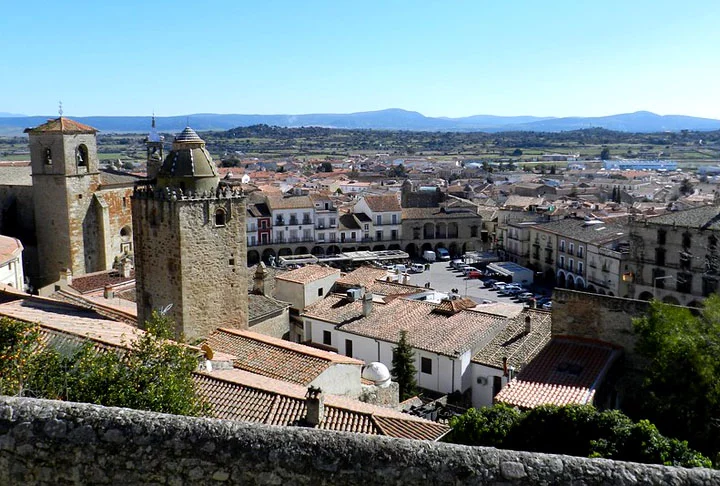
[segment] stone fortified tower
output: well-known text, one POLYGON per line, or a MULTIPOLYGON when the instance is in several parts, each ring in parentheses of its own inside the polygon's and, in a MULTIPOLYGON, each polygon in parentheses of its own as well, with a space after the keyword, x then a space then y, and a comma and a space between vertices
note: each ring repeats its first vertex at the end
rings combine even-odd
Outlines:
POLYGON ((26 129, 29 139, 37 242, 41 273, 38 283, 39 288, 58 281, 60 273, 69 271, 76 275, 106 269, 108 258, 102 236, 98 231, 101 222, 97 220, 96 210, 92 212, 93 194, 99 185, 99 165, 96 142, 96 129, 61 116, 37 127, 26 129))
POLYGON ((176 322, 176 335, 183 334, 188 341, 206 337, 217 327, 247 328, 248 316, 248 301, 246 269, 246 202, 242 194, 220 185, 217 170, 201 138, 189 127, 177 136, 157 175, 155 185, 138 186, 132 198, 133 229, 135 253, 138 322, 142 327, 153 311, 168 308, 167 314, 176 322))

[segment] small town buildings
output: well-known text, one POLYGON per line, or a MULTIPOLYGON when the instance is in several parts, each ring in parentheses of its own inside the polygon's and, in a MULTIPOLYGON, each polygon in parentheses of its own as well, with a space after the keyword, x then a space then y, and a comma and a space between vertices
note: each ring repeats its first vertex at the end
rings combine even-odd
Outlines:
POLYGON ((327 296, 335 283, 340 277, 340 270, 326 266, 312 264, 281 274, 276 277, 274 296, 279 300, 290 303, 293 312, 301 312, 307 307, 327 296))
POLYGON ((679 211, 674 211, 642 221, 634 221, 630 223, 631 279, 631 297, 642 300, 659 299, 669 303, 700 308, 703 298, 720 291, 720 249, 718 243, 720 239, 720 207, 714 205, 679 211))

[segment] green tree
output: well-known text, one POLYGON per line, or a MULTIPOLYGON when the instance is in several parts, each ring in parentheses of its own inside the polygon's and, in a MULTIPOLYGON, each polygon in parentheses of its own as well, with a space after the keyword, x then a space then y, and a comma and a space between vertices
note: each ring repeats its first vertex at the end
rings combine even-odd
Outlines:
POLYGON ((688 440, 692 446, 711 456, 717 464, 720 457, 720 336, 720 296, 713 294, 705 300, 701 313, 695 317, 687 308, 677 307, 655 301, 651 303, 648 314, 633 321, 635 331, 638 336, 637 352, 649 362, 644 369, 644 380, 642 384, 642 392, 631 395, 635 400, 632 408, 652 421, 666 434, 688 440))
POLYGON ((321 163, 319 167, 319 171, 322 172, 328 173, 333 172, 333 167, 331 163, 326 161, 321 163))
POLYGON ((415 396, 417 392, 416 387, 416 378, 417 371, 414 365, 414 353, 407 341, 407 331, 400 331, 400 339, 397 346, 393 350, 392 367, 392 377, 399 385, 399 393, 401 401, 415 396))
POLYGON ((517 148, 512 152, 512 156, 518 157, 523 155, 523 151, 521 149, 517 148))
POLYGON ((694 187, 693 185, 688 178, 685 178, 681 183, 679 189, 680 193, 684 195, 691 195, 694 191, 694 187))
POLYGON ((554 164, 550 166, 550 174, 555 175, 556 173, 556 167, 554 164))
POLYGON ((452 432, 448 436, 448 441, 462 444, 488 446, 507 449, 603 458, 689 467, 710 467, 712 463, 708 458, 689 448, 687 442, 666 438, 647 419, 636 423, 618 410, 599 411, 592 406, 584 405, 557 406, 545 405, 523 412, 519 412, 503 403, 484 409, 471 409, 461 416, 451 419, 452 432))
POLYGON ((601 150, 600 157, 600 159, 603 160, 609 160, 610 158, 610 152, 609 148, 605 147, 601 150))
POLYGON ((86 341, 70 352, 59 353, 41 340, 38 327, 5 318, 0 323, 0 337, 3 360, 10 373, 1 370, 0 391, 4 394, 20 395, 91 403, 184 415, 203 415, 209 412, 208 404, 198 395, 192 375, 198 365, 197 353, 188 347, 170 340, 173 327, 171 321, 164 315, 154 313, 146 325, 147 331, 130 344, 130 349, 98 351, 92 342, 86 341))

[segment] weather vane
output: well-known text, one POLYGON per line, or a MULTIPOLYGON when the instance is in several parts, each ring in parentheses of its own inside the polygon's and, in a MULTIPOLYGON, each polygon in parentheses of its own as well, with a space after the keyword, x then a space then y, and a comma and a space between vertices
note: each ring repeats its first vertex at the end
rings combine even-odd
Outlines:
POLYGON ((59 107, 58 111, 61 118, 63 114, 63 112, 62 101, 59 101, 59 107))

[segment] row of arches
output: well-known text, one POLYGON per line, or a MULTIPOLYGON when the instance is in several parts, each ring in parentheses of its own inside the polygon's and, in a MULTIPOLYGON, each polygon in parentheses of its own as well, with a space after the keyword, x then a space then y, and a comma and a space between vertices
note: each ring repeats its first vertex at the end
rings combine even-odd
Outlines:
MULTIPOLYGON (((675 297, 671 295, 667 295, 661 298, 660 300, 665 303, 675 305, 682 305, 680 301, 675 297)), ((653 293, 649 291, 642 291, 638 296, 638 300, 649 301, 654 299, 653 293)), ((694 300, 685 305, 688 307, 698 308, 702 308, 703 304, 696 300, 694 300)))
POLYGON ((595 285, 586 283, 582 277, 578 276, 560 270, 557 272, 555 286, 559 288, 565 288, 571 290, 576 290, 603 295, 614 296, 614 292, 607 291, 601 287, 596 287, 595 285))
POLYGON ((333 255, 345 252, 362 251, 401 250, 400 245, 396 244, 392 244, 388 246, 382 245, 351 247, 335 245, 330 245, 326 248, 319 246, 308 247, 306 246, 299 246, 294 249, 285 247, 276 251, 272 248, 265 248, 261 254, 259 250, 248 250, 247 255, 247 264, 250 266, 260 263, 261 260, 267 263, 270 261, 270 257, 274 258, 284 256, 311 254, 317 257, 323 257, 329 255, 333 255))
POLYGON ((447 223, 443 222, 434 223, 428 222, 423 225, 423 239, 435 239, 458 238, 459 230, 458 223, 454 222, 447 223))

